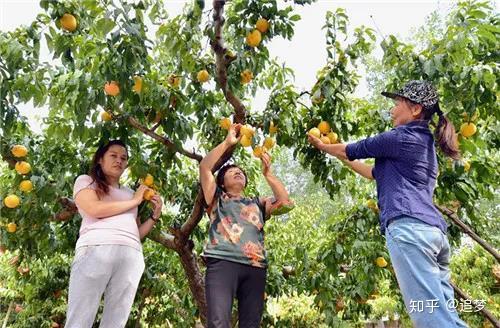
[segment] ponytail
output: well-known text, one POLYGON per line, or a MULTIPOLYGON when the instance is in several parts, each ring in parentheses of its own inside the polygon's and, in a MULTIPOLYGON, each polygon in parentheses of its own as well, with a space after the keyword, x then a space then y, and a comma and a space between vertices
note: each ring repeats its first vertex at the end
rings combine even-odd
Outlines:
POLYGON ((444 114, 440 108, 438 103, 437 103, 429 108, 424 108, 424 119, 430 119, 435 112, 439 117, 437 126, 435 130, 435 137, 439 146, 441 150, 445 155, 454 159, 459 159, 460 155, 454 126, 444 114))

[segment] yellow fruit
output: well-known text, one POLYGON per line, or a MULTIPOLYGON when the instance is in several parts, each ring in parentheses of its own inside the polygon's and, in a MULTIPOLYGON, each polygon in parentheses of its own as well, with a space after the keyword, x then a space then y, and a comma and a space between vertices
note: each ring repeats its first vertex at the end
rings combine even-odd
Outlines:
POLYGON ((254 134, 254 128, 251 126, 247 124, 242 126, 241 126, 240 130, 240 134, 244 136, 247 136, 248 138, 252 138, 254 134))
POLYGON ((7 224, 7 231, 10 233, 15 233, 17 230, 17 224, 12 222, 7 224))
POLYGON ((240 140, 240 144, 244 147, 248 147, 252 145, 252 139, 251 135, 250 137, 246 135, 242 135, 241 139, 240 140))
POLYGON ((257 21, 255 26, 257 30, 258 30, 262 33, 264 33, 268 30, 269 26, 269 22, 264 18, 259 18, 257 21))
POLYGON ((228 118, 222 118, 219 123, 219 125, 222 129, 229 130, 229 129, 231 125, 231 120, 228 118))
POLYGON ((119 84, 115 81, 108 81, 110 82, 106 82, 104 86, 104 91, 106 95, 113 96, 117 96, 120 92, 119 84))
POLYGON ((317 138, 320 138, 321 137, 321 133, 319 129, 317 128, 314 128, 310 129, 308 133, 313 136, 317 138))
POLYGON ((29 180, 24 180, 20 183, 19 188, 20 190, 24 192, 31 192, 33 189, 33 185, 31 181, 29 180))
POLYGON ((253 78, 253 74, 250 70, 246 69, 244 71, 240 73, 240 80, 242 84, 246 84, 250 82, 253 78))
POLYGON ((145 176, 143 183, 145 183, 143 184, 149 187, 153 186, 154 182, 154 178, 151 174, 147 174, 146 178, 145 176))
POLYGON ((465 161, 464 164, 464 170, 465 172, 469 172, 470 168, 471 168, 471 164, 470 161, 465 161))
POLYGON ((387 262, 383 257, 377 257, 376 261, 376 265, 381 268, 382 268, 386 267, 388 263, 387 262))
POLYGON ((72 14, 66 13, 60 18, 60 23, 62 28, 67 31, 72 32, 77 29, 77 21, 75 17, 72 14))
POLYGON ((261 158, 264 153, 266 153, 267 149, 265 148, 267 147, 257 146, 253 149, 253 155, 258 158, 261 158))
POLYGON ((11 152, 13 155, 13 156, 18 158, 20 157, 24 157, 27 155, 28 151, 26 147, 22 145, 14 145, 11 150, 11 152))
POLYGON ((134 86, 132 88, 135 93, 141 93, 142 89, 143 81, 141 77, 139 76, 134 76, 134 86))
POLYGON ((101 113, 101 119, 106 122, 109 121, 111 121, 113 117, 111 116, 113 115, 106 111, 105 111, 101 113))
POLYGON ((155 194, 156 194, 154 190, 152 189, 147 189, 144 193, 143 198, 148 201, 150 201, 155 194))
POLYGON ((12 194, 5 197, 4 202, 5 206, 9 208, 15 208, 19 206, 20 202, 19 196, 13 195, 12 194))
POLYGON ((329 144, 331 143, 329 138, 326 136, 321 136, 320 138, 321 142, 325 144, 329 144))
POLYGON ((460 128, 460 133, 461 133, 463 137, 467 138, 470 137, 476 133, 477 129, 475 124, 473 123, 463 123, 460 128))
POLYGON ((246 37, 246 43, 251 47, 257 47, 260 43, 262 39, 261 32, 258 30, 256 29, 251 32, 248 33, 246 37))
POLYGON ((370 199, 366 202, 366 206, 372 210, 375 214, 378 214, 379 211, 378 206, 375 200, 371 199, 370 199))
POLYGON ((24 161, 20 161, 15 164, 15 170, 20 174, 25 175, 23 174, 28 174, 31 170, 31 165, 28 163, 24 161))
POLYGON ((197 73, 197 78, 198 82, 203 83, 207 82, 210 78, 210 76, 207 70, 202 70, 197 73))
POLYGON ((325 121, 321 121, 317 126, 321 133, 326 135, 327 134, 329 133, 331 129, 329 123, 325 121))
POLYGON ((367 207, 371 209, 376 208, 377 208, 377 204, 376 203, 373 199, 369 199, 366 203, 367 207))
POLYGON ((181 82, 181 77, 179 76, 174 75, 176 74, 171 74, 168 78, 168 82, 171 86, 175 88, 179 87, 179 86, 181 82))
POLYGON ((333 143, 337 143, 338 139, 338 137, 337 133, 336 133, 332 131, 328 133, 327 136, 330 140, 330 143, 335 144, 333 143))
POLYGON ((275 140, 269 137, 266 137, 263 144, 264 147, 269 150, 274 146, 275 142, 275 140))
POLYGON ((270 134, 272 135, 278 132, 278 127, 274 125, 274 124, 271 120, 270 124, 269 129, 270 134))

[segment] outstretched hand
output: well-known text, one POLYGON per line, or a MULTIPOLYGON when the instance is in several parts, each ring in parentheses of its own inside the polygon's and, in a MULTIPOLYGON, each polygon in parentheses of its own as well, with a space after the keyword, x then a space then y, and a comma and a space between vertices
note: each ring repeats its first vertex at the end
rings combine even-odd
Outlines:
POLYGON ((155 194, 150 200, 153 205, 153 212, 152 216, 154 220, 157 220, 160 216, 161 215, 162 203, 161 197, 157 194, 155 194))
POLYGON ((240 124, 231 124, 230 129, 229 127, 228 133, 225 140, 226 140, 227 143, 231 145, 235 145, 240 140, 241 136, 240 134, 239 136, 239 131, 242 125, 240 124))
POLYGON ((311 135, 312 134, 308 134, 308 142, 316 148, 318 148, 318 150, 323 143, 320 139, 316 137, 311 135))
POLYGON ((271 175, 271 158, 269 154, 268 153, 264 153, 261 157, 262 169, 263 175, 266 176, 271 175))

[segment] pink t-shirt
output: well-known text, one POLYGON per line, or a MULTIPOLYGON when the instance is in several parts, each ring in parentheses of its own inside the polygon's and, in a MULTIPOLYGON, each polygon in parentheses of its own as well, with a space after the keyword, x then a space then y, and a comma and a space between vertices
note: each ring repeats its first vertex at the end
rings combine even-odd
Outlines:
MULTIPOLYGON (((76 248, 83 246, 111 244, 118 245, 124 245, 132 247, 142 251, 142 245, 136 220, 139 208, 135 207, 120 214, 104 218, 93 217, 77 206, 82 219, 80 230, 80 236, 76 244, 76 248)), ((124 187, 117 188, 110 186, 109 193, 102 198, 103 201, 129 200, 133 198, 134 192, 130 188, 124 187)), ((82 190, 87 188, 95 190, 96 186, 91 177, 87 175, 81 175, 76 179, 73 190, 73 198, 75 199, 77 194, 82 190)))

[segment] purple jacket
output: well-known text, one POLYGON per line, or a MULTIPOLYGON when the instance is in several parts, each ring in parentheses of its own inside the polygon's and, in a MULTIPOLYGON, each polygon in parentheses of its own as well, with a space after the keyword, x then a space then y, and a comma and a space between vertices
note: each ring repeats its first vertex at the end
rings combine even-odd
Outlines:
POLYGON ((351 160, 367 158, 375 158, 375 164, 372 174, 376 181, 379 208, 380 212, 380 227, 383 235, 390 220, 396 220, 401 216, 410 216, 431 225, 439 228, 446 234, 447 225, 438 209, 433 205, 433 194, 436 183, 438 168, 433 136, 428 125, 428 121, 422 120, 416 120, 375 136, 347 145, 346 150, 347 157, 351 160))

